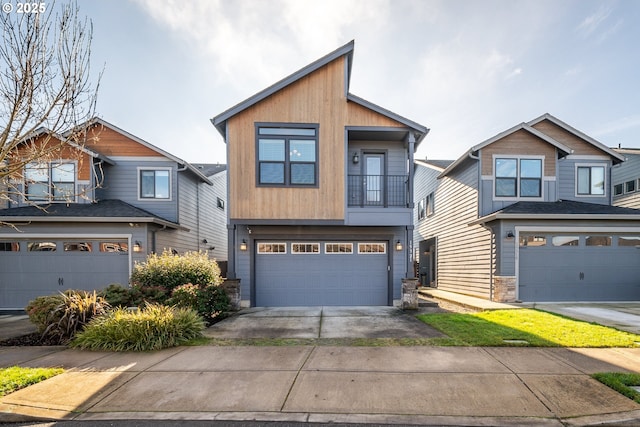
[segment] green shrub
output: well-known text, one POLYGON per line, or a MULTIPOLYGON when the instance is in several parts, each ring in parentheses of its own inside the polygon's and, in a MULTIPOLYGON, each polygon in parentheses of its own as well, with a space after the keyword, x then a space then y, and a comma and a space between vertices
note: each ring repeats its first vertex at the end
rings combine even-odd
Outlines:
POLYGON ((174 288, 187 283, 197 283, 205 285, 220 285, 222 280, 219 267, 215 261, 210 260, 206 252, 187 252, 182 255, 174 255, 169 251, 165 250, 161 255, 151 254, 144 263, 136 264, 131 279, 132 284, 141 288, 158 286, 166 290, 169 295, 174 288))
POLYGON ((205 325, 199 315, 191 309, 165 306, 158 304, 148 304, 143 308, 134 312, 123 308, 117 308, 101 316, 95 317, 71 343, 72 347, 95 350, 124 351, 148 351, 181 345, 195 338, 201 337, 205 325))
POLYGON ((33 300, 31 300, 25 308, 25 310, 30 320, 36 327, 39 333, 43 333, 49 327, 51 314, 63 301, 63 294, 59 294, 55 295, 38 297, 33 300))
POLYGON ((130 287, 122 285, 115 283, 109 285, 99 293, 112 307, 129 307, 133 305, 132 303, 133 295, 130 287))
POLYGON ((196 285, 189 283, 176 287, 173 291, 168 303, 181 307, 191 308, 197 311, 207 324, 212 324, 218 318, 228 311, 230 300, 227 294, 220 286, 212 285, 196 285))
POLYGON ((165 304, 170 296, 170 292, 162 286, 142 286, 134 284, 130 289, 131 298, 129 306, 143 307, 146 303, 152 303, 165 304))
POLYGON ((66 343, 78 332, 94 317, 103 314, 109 310, 110 306, 104 298, 100 296, 94 291, 90 292, 80 290, 76 291, 69 291, 60 294, 62 298, 61 303, 50 312, 47 318, 47 326, 42 335, 49 340, 62 344, 66 343))

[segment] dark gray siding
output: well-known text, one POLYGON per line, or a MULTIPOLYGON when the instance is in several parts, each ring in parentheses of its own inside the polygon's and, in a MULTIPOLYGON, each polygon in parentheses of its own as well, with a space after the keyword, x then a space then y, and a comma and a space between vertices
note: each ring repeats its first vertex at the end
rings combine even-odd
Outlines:
POLYGON ((633 192, 625 192, 619 196, 613 196, 613 204, 617 206, 640 209, 640 154, 632 154, 624 152, 622 154, 626 157, 626 161, 612 168, 612 188, 617 184, 623 184, 623 192, 625 189, 624 184, 629 181, 635 181, 636 190, 633 192))
MULTIPOLYGON (((481 181, 482 185, 481 196, 480 216, 484 216, 504 208, 516 202, 517 201, 506 201, 494 200, 494 179, 482 179, 481 181)), ((553 180, 543 179, 542 183, 543 187, 543 201, 557 201, 557 181, 553 180)), ((528 200, 525 198, 521 198, 518 200, 528 200)))
POLYGON ((611 187, 610 183, 611 179, 611 161, 597 160, 587 158, 581 159, 577 158, 565 159, 558 159, 558 198, 561 200, 574 200, 588 203, 607 204, 611 204, 611 187), (576 169, 578 165, 592 166, 601 165, 605 167, 605 192, 604 196, 581 196, 577 195, 576 178, 576 169))

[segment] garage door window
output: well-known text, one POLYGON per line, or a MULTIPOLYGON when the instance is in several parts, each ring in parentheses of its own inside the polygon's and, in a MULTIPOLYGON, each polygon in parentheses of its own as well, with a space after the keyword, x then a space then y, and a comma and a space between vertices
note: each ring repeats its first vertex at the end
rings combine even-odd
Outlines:
POLYGON ((386 253, 386 243, 358 243, 358 254, 382 254, 386 253))
POLYGON ((92 250, 92 243, 90 242, 64 242, 64 251, 67 252, 91 252, 92 250))
POLYGON ((112 241, 106 242, 104 241, 99 243, 100 252, 117 253, 128 253, 128 243, 125 241, 112 241))
POLYGON ((0 252, 19 252, 20 250, 20 243, 18 242, 0 242, 0 252))
POLYGON ((586 239, 586 246, 596 246, 600 247, 605 246, 611 246, 612 244, 612 240, 611 236, 587 236, 586 239))
POLYGON ((41 241, 39 242, 29 242, 27 243, 27 247, 28 251, 47 252, 51 252, 56 251, 58 245, 54 242, 46 241, 41 241))
POLYGON ((530 235, 520 235, 520 247, 533 247, 546 246, 547 242, 546 236, 530 235))
POLYGON ((618 239, 618 246, 631 247, 639 247, 640 249, 640 236, 620 236, 618 239))
POLYGON ((553 246, 578 246, 579 244, 579 237, 577 236, 555 236, 552 238, 552 242, 553 246))
POLYGON ((325 243, 325 254, 353 254, 353 243, 325 243))
POLYGON ((286 254, 286 243, 259 243, 257 251, 259 254, 286 254))
POLYGON ((320 243, 292 243, 292 254, 320 254, 320 243))

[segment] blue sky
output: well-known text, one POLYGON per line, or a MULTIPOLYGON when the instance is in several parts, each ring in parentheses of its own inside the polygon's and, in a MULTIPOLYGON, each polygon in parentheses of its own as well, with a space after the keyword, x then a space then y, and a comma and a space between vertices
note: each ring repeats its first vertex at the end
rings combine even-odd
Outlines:
POLYGON ((432 129, 416 156, 434 159, 455 159, 470 147, 516 125, 548 112, 609 146, 640 147, 640 2, 633 0, 501 0, 497 1, 423 0, 78 0, 81 13, 93 21, 92 61, 95 72, 104 66, 98 101, 98 114, 105 120, 189 162, 225 163, 225 145, 209 119, 351 40, 356 40, 350 92, 432 129))

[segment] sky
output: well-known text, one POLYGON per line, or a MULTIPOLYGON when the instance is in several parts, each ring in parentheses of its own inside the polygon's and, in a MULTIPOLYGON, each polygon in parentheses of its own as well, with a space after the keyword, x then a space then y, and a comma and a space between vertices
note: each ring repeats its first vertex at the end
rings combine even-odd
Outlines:
POLYGON ((608 146, 640 147, 640 0, 158 0, 77 0, 81 13, 93 22, 92 73, 103 71, 98 94, 97 116, 191 163, 226 163, 225 144, 210 119, 348 42, 355 40, 350 92, 431 129, 416 154, 416 158, 456 159, 472 146, 518 124, 549 113, 608 146))

